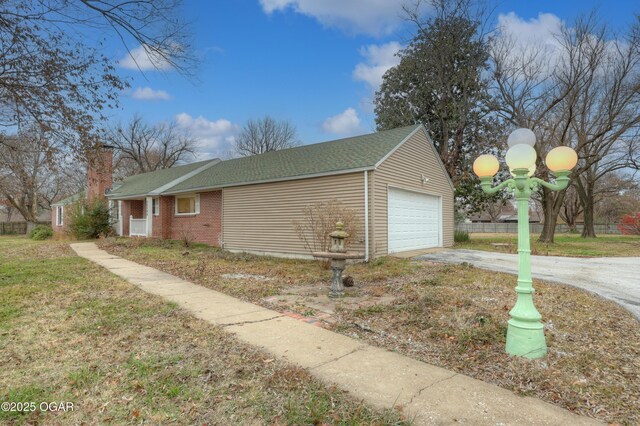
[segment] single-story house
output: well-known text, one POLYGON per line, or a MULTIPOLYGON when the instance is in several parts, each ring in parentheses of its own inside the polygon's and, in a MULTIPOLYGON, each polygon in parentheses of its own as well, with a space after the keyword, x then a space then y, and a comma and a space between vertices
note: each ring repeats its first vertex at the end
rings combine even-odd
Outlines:
POLYGON ((359 221, 358 240, 349 242, 349 250, 364 252, 367 259, 399 252, 453 245, 454 219, 454 187, 423 125, 413 125, 391 130, 227 160, 213 159, 129 177, 105 194, 113 205, 116 218, 116 231, 119 235, 179 239, 188 234, 190 239, 233 251, 296 257, 309 257, 310 253, 294 231, 293 220, 302 220, 304 208, 312 203, 335 199, 356 212, 359 221))

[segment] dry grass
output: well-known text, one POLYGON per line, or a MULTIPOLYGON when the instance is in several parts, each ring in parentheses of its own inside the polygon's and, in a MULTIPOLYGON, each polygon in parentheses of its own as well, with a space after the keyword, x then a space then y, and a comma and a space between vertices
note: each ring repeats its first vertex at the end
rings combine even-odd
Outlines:
MULTIPOLYGON (((352 295, 395 296, 393 303, 340 310, 334 319, 335 330, 409 356, 487 381, 526 395, 535 396, 576 412, 610 422, 628 425, 640 423, 640 324, 624 308, 576 288, 536 281, 536 303, 545 323, 549 354, 545 359, 532 361, 507 356, 504 352, 506 324, 509 310, 515 302, 515 277, 466 266, 444 265, 388 258, 381 258, 367 264, 348 266, 348 273, 354 277, 357 286, 348 290, 352 295)), ((184 257, 179 247, 171 243, 118 241, 102 243, 110 252, 174 273, 202 284, 255 302, 265 295, 285 294, 291 286, 303 286, 320 281, 329 282, 329 273, 317 262, 297 261, 229 254, 216 249, 197 247, 184 257), (239 280, 225 281, 219 275, 230 272, 274 276, 274 281, 239 280), (204 273, 196 272, 198 266, 204 273)))
POLYGON ((378 413, 351 398, 344 392, 327 387, 315 380, 305 371, 274 359, 257 349, 239 342, 221 329, 184 313, 174 305, 144 293, 101 268, 73 255, 66 244, 58 242, 35 242, 22 238, 0 238, 0 394, 0 402, 9 401, 17 402, 68 401, 74 403, 74 412, 0 412, 0 424, 281 424, 401 424, 401 416, 394 412, 378 413))
POLYGON ((549 355, 544 359, 531 361, 506 355, 504 349, 508 311, 515 303, 515 277, 466 266, 424 264, 417 275, 390 283, 387 289, 398 297, 391 305, 378 305, 354 311, 341 311, 336 327, 341 332, 355 335, 374 344, 496 384, 524 395, 534 396, 580 413, 606 421, 630 425, 640 423, 640 324, 632 315, 617 305, 586 292, 566 286, 535 281, 537 306, 545 323, 549 355))
MULTIPOLYGON (((537 255, 584 257, 635 256, 640 256, 640 236, 612 235, 601 235, 594 239, 582 239, 579 234, 556 234, 554 244, 539 243, 536 235, 531 235, 531 246, 532 254, 537 255)), ((470 241, 456 243, 456 248, 470 249, 510 253, 517 253, 517 234, 489 234, 475 233, 470 235, 470 241), (501 244, 496 247, 496 243, 501 244)))
MULTIPOLYGON (((331 272, 322 262, 306 260, 279 258, 246 254, 236 254, 197 243, 185 251, 177 241, 148 240, 121 238, 116 239, 110 238, 99 242, 100 247, 114 254, 123 256, 134 261, 157 268, 183 278, 248 301, 258 302, 265 297, 281 294, 292 286, 311 285, 330 280, 331 272), (223 278, 228 274, 239 274, 265 276, 272 279, 268 280, 237 279, 223 278)), ((400 261, 384 258, 368 264, 362 263, 349 266, 349 272, 357 281, 378 282, 385 279, 404 275, 416 269, 408 260, 400 261)))

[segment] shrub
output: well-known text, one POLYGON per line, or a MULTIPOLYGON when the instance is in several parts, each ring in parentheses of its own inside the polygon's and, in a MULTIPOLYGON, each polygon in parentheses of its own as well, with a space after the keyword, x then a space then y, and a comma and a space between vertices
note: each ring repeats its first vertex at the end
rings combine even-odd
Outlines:
POLYGON ((107 202, 104 200, 97 200, 90 204, 83 201, 77 203, 71 211, 69 217, 68 232, 78 239, 95 239, 102 235, 107 236, 113 232, 112 227, 112 223, 107 202))
POLYGON ((29 234, 29 238, 33 240, 37 240, 39 241, 47 239, 53 236, 53 231, 51 227, 46 225, 38 225, 31 230, 29 234))
POLYGON ((454 233, 454 241, 457 242, 465 242, 469 241, 469 234, 467 231, 457 230, 454 233))
POLYGON ((341 221, 344 225, 344 229, 349 235, 347 242, 357 240, 358 219, 355 210, 347 207, 337 200, 334 199, 329 201, 310 204, 303 208, 303 220, 295 220, 292 222, 295 231, 306 247, 310 251, 328 251, 330 240, 329 234, 335 230, 336 222, 341 221))
POLYGON ((627 235, 640 235, 640 212, 636 212, 638 213, 625 215, 621 218, 621 222, 622 223, 618 224, 618 228, 622 234, 627 235))

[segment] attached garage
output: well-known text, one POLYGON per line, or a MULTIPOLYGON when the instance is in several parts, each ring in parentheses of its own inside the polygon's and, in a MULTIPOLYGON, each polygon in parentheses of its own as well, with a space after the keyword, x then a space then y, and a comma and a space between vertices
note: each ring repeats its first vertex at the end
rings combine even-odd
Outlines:
POLYGON ((440 197, 407 190, 389 187, 388 193, 389 197, 388 206, 388 253, 390 254, 407 251, 438 247, 442 246, 441 217, 442 215, 440 197))

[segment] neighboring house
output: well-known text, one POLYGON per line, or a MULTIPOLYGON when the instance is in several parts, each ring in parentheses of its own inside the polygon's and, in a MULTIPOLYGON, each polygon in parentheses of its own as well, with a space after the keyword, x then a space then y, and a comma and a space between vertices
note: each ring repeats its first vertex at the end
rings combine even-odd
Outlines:
POLYGON ((215 159, 133 176, 106 194, 115 206, 118 234, 173 239, 186 238, 235 251, 295 257, 310 257, 309 252, 295 233, 292 221, 303 219, 303 210, 308 204, 335 199, 356 212, 359 219, 358 240, 350 242, 350 250, 365 252, 368 258, 400 252, 434 247, 451 246, 453 242, 453 186, 423 126, 415 125, 397 129, 223 161, 215 159))
MULTIPOLYGON (((517 204, 516 200, 508 199, 504 206, 495 206, 496 211, 493 215, 488 212, 482 212, 471 215, 469 219, 474 223, 478 222, 483 223, 517 223, 518 218, 517 215, 517 204)), ((539 223, 543 222, 543 217, 542 213, 530 205, 529 212, 529 223, 539 223)))
POLYGON ((51 225, 54 231, 59 233, 66 232, 68 228, 68 220, 73 206, 78 202, 86 199, 86 192, 84 191, 65 198, 56 202, 51 205, 51 225))

